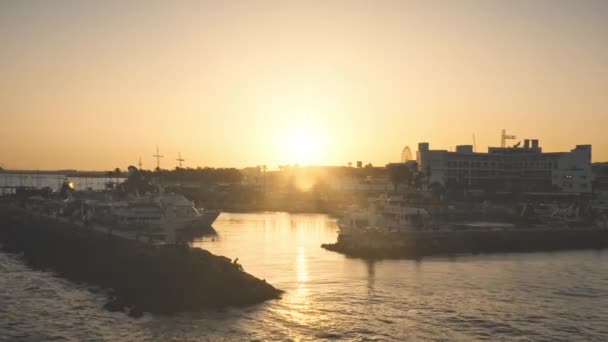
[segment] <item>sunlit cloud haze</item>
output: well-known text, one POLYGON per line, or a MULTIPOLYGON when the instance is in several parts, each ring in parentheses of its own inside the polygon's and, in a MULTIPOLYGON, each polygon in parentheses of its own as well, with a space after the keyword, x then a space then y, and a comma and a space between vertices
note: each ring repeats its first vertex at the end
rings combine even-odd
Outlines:
POLYGON ((594 144, 593 160, 608 160, 608 19, 608 1, 201 1, 18 1, 0 1, 0 163, 9 168, 51 168, 107 169, 136 163, 141 155, 145 167, 154 168, 153 156, 157 143, 165 157, 162 166, 174 168, 179 151, 186 160, 185 166, 221 166, 240 167, 266 164, 271 168, 287 163, 342 165, 359 160, 379 165, 398 160, 402 147, 428 140, 433 148, 450 148, 458 144, 471 144, 474 133, 480 150, 499 143, 502 127, 521 138, 538 137, 545 150, 569 150, 576 144, 594 144))

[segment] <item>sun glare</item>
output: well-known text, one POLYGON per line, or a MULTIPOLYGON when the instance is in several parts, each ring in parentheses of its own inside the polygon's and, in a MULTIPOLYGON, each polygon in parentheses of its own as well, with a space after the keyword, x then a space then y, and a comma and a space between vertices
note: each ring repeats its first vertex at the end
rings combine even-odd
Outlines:
POLYGON ((295 128, 286 134, 283 148, 285 149, 288 161, 292 164, 307 165, 318 164, 321 162, 325 146, 325 140, 321 133, 308 127, 304 127, 300 126, 295 128))

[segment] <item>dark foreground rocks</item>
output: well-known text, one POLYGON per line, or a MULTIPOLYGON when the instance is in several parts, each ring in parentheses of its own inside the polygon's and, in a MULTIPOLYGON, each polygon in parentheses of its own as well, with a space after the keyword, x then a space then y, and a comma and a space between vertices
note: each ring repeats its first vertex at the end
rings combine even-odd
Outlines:
POLYGON ((205 308, 220 308, 230 306, 246 306, 278 298, 282 292, 264 281, 244 272, 240 266, 231 262, 228 258, 214 255, 207 251, 185 246, 155 246, 113 236, 79 226, 57 221, 0 205, 0 242, 6 252, 22 253, 26 262, 35 269, 52 270, 73 282, 82 282, 110 290, 112 296, 106 305, 107 310, 128 310, 135 318, 145 312, 169 314, 181 311, 195 311, 205 308))
POLYGON ((350 257, 356 257, 368 259, 386 259, 395 258, 418 259, 426 256, 488 253, 535 252, 565 250, 596 249, 608 248, 608 230, 579 228, 575 229, 565 228, 561 229, 520 229, 475 231, 428 232, 394 233, 390 234, 374 233, 362 233, 352 236, 344 237, 340 236, 337 242, 332 244, 322 244, 322 248, 344 254, 350 257))

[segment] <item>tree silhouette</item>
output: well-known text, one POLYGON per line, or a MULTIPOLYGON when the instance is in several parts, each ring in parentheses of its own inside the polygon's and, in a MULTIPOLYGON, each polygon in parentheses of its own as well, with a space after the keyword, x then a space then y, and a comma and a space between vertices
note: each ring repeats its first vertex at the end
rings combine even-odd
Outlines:
POLYGON ((438 182, 434 182, 429 185, 429 189, 434 199, 438 201, 442 199, 446 194, 446 190, 444 186, 438 182))
POLYGON ((414 176, 414 173, 411 166, 403 163, 397 164, 389 164, 388 167, 389 178, 394 188, 394 192, 398 191, 399 185, 404 184, 402 183, 408 184, 408 188, 412 184, 414 176))
POLYGON ((115 183, 118 184, 118 180, 121 174, 121 169, 117 167, 117 169, 116 167, 113 173, 115 177, 115 183))

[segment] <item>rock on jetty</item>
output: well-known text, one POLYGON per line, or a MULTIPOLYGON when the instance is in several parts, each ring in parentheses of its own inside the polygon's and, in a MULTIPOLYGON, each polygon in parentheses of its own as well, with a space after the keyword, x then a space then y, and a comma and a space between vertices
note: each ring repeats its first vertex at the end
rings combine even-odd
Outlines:
POLYGON ((561 228, 557 229, 543 228, 539 229, 473 230, 469 231, 437 231, 397 233, 364 232, 350 236, 339 236, 337 242, 332 244, 322 244, 323 248, 350 256, 371 259, 396 258, 408 258, 417 259, 425 256, 440 255, 517 252, 531 252, 584 249, 599 249, 608 247, 608 230, 589 228, 561 228))
POLYGON ((106 307, 111 310, 131 309, 131 314, 137 316, 144 312, 168 314, 183 311, 194 311, 206 308, 220 308, 230 306, 247 306, 271 299, 279 298, 282 292, 264 281, 244 272, 241 266, 224 257, 214 255, 207 251, 186 246, 153 245, 119 237, 77 225, 58 221, 0 204, 0 242, 6 252, 22 253, 26 262, 35 269, 52 270, 73 282, 81 282, 110 290, 111 298, 106 307))

